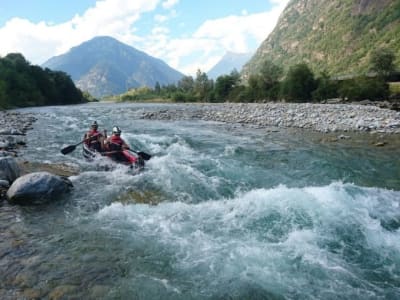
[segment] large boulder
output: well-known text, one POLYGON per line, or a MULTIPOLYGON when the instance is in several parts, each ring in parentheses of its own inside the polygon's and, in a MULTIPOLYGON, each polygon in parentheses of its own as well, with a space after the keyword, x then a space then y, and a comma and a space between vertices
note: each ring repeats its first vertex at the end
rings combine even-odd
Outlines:
POLYGON ((41 204, 59 199, 63 194, 69 191, 72 186, 71 181, 67 178, 52 174, 48 172, 37 172, 24 175, 15 180, 7 192, 6 197, 10 203, 26 205, 35 204, 41 204))
POLYGON ((20 170, 19 166, 16 161, 13 157, 0 157, 0 180, 7 180, 10 184, 20 176, 20 170))

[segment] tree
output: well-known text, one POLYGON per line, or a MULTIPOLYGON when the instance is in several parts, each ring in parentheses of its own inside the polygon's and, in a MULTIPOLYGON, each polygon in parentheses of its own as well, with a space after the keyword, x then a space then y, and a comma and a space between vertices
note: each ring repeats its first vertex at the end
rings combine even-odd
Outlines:
POLYGON ((6 87, 6 83, 2 80, 0 78, 0 109, 4 109, 7 108, 8 105, 6 101, 7 100, 6 87))
POLYGON ((11 53, 0 59, 0 95, 1 106, 10 107, 18 107, 42 105, 65 104, 80 103, 85 101, 80 90, 77 89, 71 79, 66 73, 60 72, 55 72, 48 69, 43 69, 38 66, 32 66, 20 53, 11 53))
POLYGON ((211 93, 213 88, 213 84, 211 80, 209 80, 207 74, 198 69, 197 73, 196 74, 196 78, 194 82, 194 92, 197 99, 201 101, 209 101, 211 98, 211 93))
POLYGON ((155 90, 155 94, 160 95, 161 91, 161 87, 159 82, 157 81, 155 85, 154 92, 155 90))
POLYGON ((389 86, 381 77, 373 78, 365 76, 361 76, 342 82, 339 90, 339 94, 342 99, 352 101, 359 101, 368 99, 371 100, 382 100, 386 99, 389 95, 389 86))
POLYGON ((377 73, 379 77, 383 78, 387 78, 395 69, 394 60, 395 60, 395 56, 393 52, 389 49, 387 48, 381 48, 373 51, 372 50, 370 61, 371 67, 371 71, 373 71, 377 73))
POLYGON ((328 99, 337 97, 337 92, 338 88, 337 86, 337 82, 332 80, 326 72, 323 72, 319 78, 317 78, 316 83, 316 89, 312 92, 312 96, 314 100, 319 101, 327 100, 328 99))
POLYGON ((235 70, 233 70, 230 75, 223 75, 218 77, 217 79, 214 87, 215 97, 217 101, 224 100, 228 100, 233 90, 237 87, 240 80, 240 74, 235 70))
POLYGON ((265 60, 261 67, 260 73, 265 84, 268 89, 278 82, 283 73, 283 69, 279 66, 275 65, 272 61, 268 60, 265 60))
POLYGON ((307 65, 305 63, 301 63, 294 66, 290 68, 286 77, 283 83, 282 90, 282 94, 287 100, 305 102, 311 100, 312 96, 312 93, 315 88, 315 84, 314 75, 307 65))
POLYGON ((261 99, 265 96, 265 91, 263 88, 264 86, 262 77, 259 75, 251 74, 248 80, 248 85, 246 88, 244 95, 246 102, 254 102, 261 99))
POLYGON ((192 93, 194 89, 194 80, 192 76, 185 76, 181 78, 181 79, 178 83, 178 88, 182 91, 186 93, 192 93))

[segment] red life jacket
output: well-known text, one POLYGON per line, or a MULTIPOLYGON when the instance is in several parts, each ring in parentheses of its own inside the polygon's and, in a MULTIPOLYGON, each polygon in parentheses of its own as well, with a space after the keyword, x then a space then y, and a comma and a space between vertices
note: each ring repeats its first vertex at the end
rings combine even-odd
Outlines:
MULTIPOLYGON (((112 156, 115 160, 125 162, 129 164, 133 164, 136 163, 138 158, 127 151, 123 150, 122 152, 118 153, 112 154, 112 156)), ((119 136, 113 134, 110 138, 110 150, 113 151, 121 151, 122 149, 122 145, 124 144, 124 140, 119 136)))
POLYGON ((98 137, 102 136, 100 135, 102 134, 95 129, 93 129, 89 130, 86 134, 86 139, 88 139, 84 142, 89 146, 92 143, 97 143, 98 141, 98 137), (89 138, 97 136, 97 138, 95 139, 89 139, 89 138))
POLYGON ((122 146, 122 145, 124 142, 121 137, 116 135, 112 135, 110 139, 111 143, 116 144, 122 146))

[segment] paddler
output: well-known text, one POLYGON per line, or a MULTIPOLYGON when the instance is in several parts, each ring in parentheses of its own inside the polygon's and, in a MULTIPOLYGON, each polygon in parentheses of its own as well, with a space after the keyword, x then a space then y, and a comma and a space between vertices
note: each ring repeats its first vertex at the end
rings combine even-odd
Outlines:
POLYGON ((104 138, 107 137, 107 133, 105 129, 104 131, 104 135, 100 132, 98 130, 98 125, 97 121, 94 121, 91 125, 89 131, 85 133, 84 137, 85 143, 89 148, 98 152, 103 152, 104 150, 104 138))
POLYGON ((118 161, 126 161, 126 158, 122 153, 123 150, 129 150, 130 148, 128 144, 121 137, 121 130, 118 126, 114 126, 112 130, 112 135, 105 140, 105 149, 109 152, 113 159, 117 160, 118 161))

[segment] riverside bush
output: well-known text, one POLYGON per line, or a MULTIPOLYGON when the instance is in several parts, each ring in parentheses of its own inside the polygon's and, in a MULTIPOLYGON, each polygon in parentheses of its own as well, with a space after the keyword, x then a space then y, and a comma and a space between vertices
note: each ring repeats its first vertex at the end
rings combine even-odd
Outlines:
POLYGON ((371 78, 366 76, 362 76, 357 78, 348 80, 342 82, 339 88, 339 96, 344 100, 354 101, 369 100, 383 100, 388 98, 389 94, 389 86, 383 79, 379 78, 371 78))

